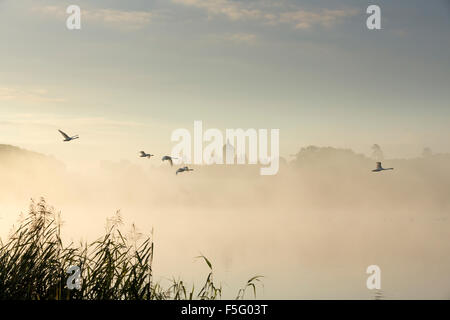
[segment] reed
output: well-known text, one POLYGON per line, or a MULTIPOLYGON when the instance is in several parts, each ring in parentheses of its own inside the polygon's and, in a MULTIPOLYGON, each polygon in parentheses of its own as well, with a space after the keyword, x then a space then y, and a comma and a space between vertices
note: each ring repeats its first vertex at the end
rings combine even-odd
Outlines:
MULTIPOLYGON (((13 229, 6 243, 0 242, 0 300, 71 300, 75 299, 92 300, 190 300, 194 299, 211 300, 220 299, 222 295, 222 287, 214 281, 212 263, 204 256, 199 256, 208 266, 210 270, 203 285, 196 291, 194 284, 189 290, 183 281, 173 279, 171 284, 165 289, 159 282, 155 282, 152 269, 154 246, 151 236, 145 237, 137 232, 134 226, 130 235, 126 236, 121 232, 119 227, 122 222, 120 211, 108 221, 105 235, 94 242, 64 245, 61 239, 61 221, 59 216, 42 198, 38 203, 32 201, 29 212, 19 223, 18 227, 13 229), (66 286, 69 275, 66 271, 71 265, 79 266, 82 271, 82 284, 80 290, 71 290, 66 286)), ((256 284, 262 278, 258 276, 250 279, 238 293, 237 299, 243 299, 247 288, 252 288, 256 297, 256 284)))

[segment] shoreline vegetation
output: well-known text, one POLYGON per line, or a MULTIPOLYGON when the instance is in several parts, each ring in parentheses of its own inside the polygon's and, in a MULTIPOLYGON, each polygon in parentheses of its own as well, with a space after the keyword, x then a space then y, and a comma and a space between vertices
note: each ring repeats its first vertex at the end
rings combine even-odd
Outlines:
MULTIPOLYGON (((214 281, 212 264, 204 255, 199 256, 208 266, 210 271, 203 285, 198 288, 193 285, 188 287, 182 280, 171 279, 172 285, 163 288, 160 283, 155 281, 152 269, 154 246, 151 236, 144 236, 137 232, 134 224, 131 235, 126 236, 119 230, 123 220, 118 210, 113 218, 108 219, 105 235, 93 242, 64 245, 61 239, 61 216, 41 198, 38 202, 32 201, 28 214, 20 219, 18 227, 13 229, 5 244, 0 238, 0 300, 196 300, 213 300, 220 299, 222 295, 222 286, 214 281), (81 270, 81 290, 67 288, 68 280, 71 275, 66 271, 72 266, 79 266, 81 270)), ((256 299, 257 286, 261 281, 262 276, 254 276, 238 291, 236 299, 244 299, 249 288, 256 299)))

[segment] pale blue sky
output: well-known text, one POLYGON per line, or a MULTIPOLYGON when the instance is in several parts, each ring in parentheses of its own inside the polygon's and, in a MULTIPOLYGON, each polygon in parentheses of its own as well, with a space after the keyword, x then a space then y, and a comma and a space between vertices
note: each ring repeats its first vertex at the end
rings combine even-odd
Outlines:
POLYGON ((205 127, 230 128, 280 128, 281 154, 288 155, 309 144, 345 147, 368 153, 373 142, 382 145, 389 157, 417 156, 425 145, 437 152, 449 152, 450 88, 450 5, 448 1, 294 1, 168 0, 94 1, 0 0, 0 143, 8 143, 51 154, 66 161, 81 161, 88 154, 95 159, 134 159, 137 150, 145 149, 153 153, 171 152, 170 132, 179 127, 192 128, 193 120, 203 120, 205 127), (70 31, 65 28, 65 7, 77 3, 82 9, 82 30, 70 31), (382 14, 382 30, 370 31, 365 27, 366 9, 369 4, 379 4, 382 14), (75 150, 62 146, 56 128, 80 134, 75 150))

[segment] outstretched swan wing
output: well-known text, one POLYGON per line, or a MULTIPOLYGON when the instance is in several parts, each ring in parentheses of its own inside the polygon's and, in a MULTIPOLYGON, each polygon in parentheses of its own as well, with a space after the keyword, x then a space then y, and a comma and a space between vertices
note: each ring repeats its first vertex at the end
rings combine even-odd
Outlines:
POLYGON ((67 134, 60 130, 58 130, 63 136, 65 139, 70 139, 70 138, 67 134))

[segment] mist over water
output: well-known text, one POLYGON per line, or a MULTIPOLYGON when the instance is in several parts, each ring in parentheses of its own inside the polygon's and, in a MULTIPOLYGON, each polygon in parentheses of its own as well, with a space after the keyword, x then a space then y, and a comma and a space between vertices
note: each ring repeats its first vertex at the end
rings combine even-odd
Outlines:
POLYGON ((102 162, 95 171, 71 171, 56 159, 8 146, 1 146, 0 151, 0 236, 4 240, 22 212, 26 213, 31 198, 44 197, 57 211, 61 211, 64 223, 62 231, 65 241, 94 240, 104 233, 107 218, 120 209, 125 224, 123 228, 126 232, 134 222, 140 232, 147 234, 154 230, 155 251, 154 274, 159 279, 179 277, 190 283, 202 281, 208 271, 205 264, 193 258, 202 253, 212 262, 216 278, 224 286, 224 298, 234 298, 238 290, 253 275, 263 275, 264 288, 259 288, 258 297, 269 299, 344 299, 348 298, 369 299, 375 294, 366 288, 366 268, 373 264, 380 266, 382 290, 385 298, 409 299, 450 298, 450 200, 448 196, 450 185, 450 155, 432 155, 410 159, 383 160, 383 167, 394 167, 393 171, 373 173, 376 161, 348 150, 328 148, 305 148, 289 161, 281 163, 277 176, 259 176, 259 165, 219 166, 193 166, 194 171, 175 175, 176 168, 155 159, 143 159, 140 166, 127 161, 102 162))

